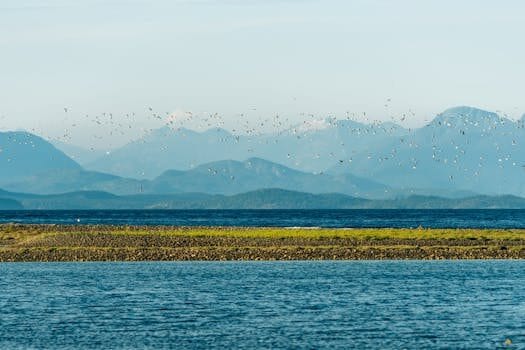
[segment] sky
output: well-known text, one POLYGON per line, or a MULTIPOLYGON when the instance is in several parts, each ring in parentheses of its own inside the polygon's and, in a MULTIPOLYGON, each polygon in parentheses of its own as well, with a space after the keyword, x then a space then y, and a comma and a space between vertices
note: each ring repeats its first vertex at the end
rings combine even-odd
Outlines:
POLYGON ((306 118, 343 117, 350 115, 354 119, 403 121, 406 126, 420 126, 447 107, 468 105, 499 112, 515 119, 525 113, 525 54, 523 16, 525 5, 524 1, 452 0, 193 0, 126 1, 118 0, 0 0, 0 131, 21 129, 86 147, 114 148, 172 119, 192 128, 206 128, 205 117, 212 114, 220 116, 221 126, 231 130, 243 119, 262 129, 259 122, 279 115, 291 125, 306 118))

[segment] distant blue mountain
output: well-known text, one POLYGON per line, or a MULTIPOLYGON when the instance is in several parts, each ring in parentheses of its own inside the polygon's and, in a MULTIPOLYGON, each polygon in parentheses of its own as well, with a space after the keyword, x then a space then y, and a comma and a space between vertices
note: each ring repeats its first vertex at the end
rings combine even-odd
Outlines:
MULTIPOLYGON (((175 169, 187 170, 204 163, 227 159, 245 159, 249 157, 246 148, 239 145, 239 140, 223 129, 212 129, 202 133, 184 129, 173 129, 165 127, 154 131, 140 140, 135 141, 102 157, 86 166, 87 168, 95 171, 104 172, 126 177, 143 179, 147 178, 152 179, 168 170, 175 169)), ((244 143, 244 138, 241 143, 244 143)))
POLYGON ((257 158, 251 158, 243 162, 227 160, 214 162, 201 165, 189 170, 169 170, 153 180, 137 180, 99 172, 87 171, 77 166, 71 169, 58 168, 54 169, 28 171, 26 175, 10 178, 3 182, 2 187, 10 191, 43 194, 57 194, 69 192, 88 191, 102 191, 120 195, 149 194, 167 194, 193 192, 228 195, 268 188, 279 188, 289 190, 317 193, 335 192, 368 198, 382 198, 390 196, 393 191, 388 187, 377 182, 357 177, 350 174, 315 174, 298 171, 272 162, 257 158))
POLYGON ((377 182, 357 177, 350 174, 313 174, 299 171, 259 158, 251 158, 242 162, 230 160, 208 163, 186 171, 168 171, 150 182, 146 187, 148 192, 153 193, 199 192, 215 194, 234 194, 268 188, 277 188, 302 192, 319 193, 339 193, 368 198, 383 198, 389 195, 390 188, 377 182))
POLYGON ((277 189, 263 189, 229 196, 194 193, 163 195, 146 195, 118 196, 103 192, 85 191, 51 195, 37 195, 13 193, 0 191, 0 208, 4 205, 4 210, 26 209, 37 210, 46 209, 50 210, 63 209, 443 209, 447 208, 464 209, 513 208, 525 209, 525 199, 513 196, 475 196, 459 199, 450 199, 432 196, 411 196, 404 198, 385 200, 370 200, 339 194, 315 194, 277 189))
POLYGON ((399 189, 398 193, 445 193, 454 197, 458 193, 512 194, 525 196, 525 135, 524 118, 515 122, 494 113, 471 107, 456 107, 444 111, 424 127, 408 130, 391 123, 365 125, 351 120, 340 120, 328 119, 313 127, 307 124, 294 127, 276 134, 235 136, 222 129, 216 129, 201 133, 183 129, 175 130, 164 128, 149 135, 141 141, 132 143, 90 164, 91 169, 117 174, 121 176, 154 178, 168 169, 190 170, 201 164, 229 159, 240 161, 254 157, 260 158, 305 172, 314 173, 328 172, 331 176, 351 174, 399 189))
POLYGON ((13 191, 45 194, 87 190, 96 190, 119 193, 119 194, 138 193, 141 187, 141 182, 133 179, 124 179, 114 175, 86 171, 77 163, 55 147, 49 142, 35 135, 25 132, 0 132, 0 186, 13 191))
POLYGON ((80 165, 75 162, 42 138, 26 132, 0 132, 0 185, 21 180, 30 177, 49 171, 77 171, 81 169, 80 165))
POLYGON ((213 129, 206 132, 164 128, 151 133, 142 140, 134 142, 97 160, 90 167, 104 171, 87 171, 48 142, 32 134, 20 132, 0 133, 0 186, 11 191, 47 194, 82 191, 100 191, 123 195, 149 194, 153 195, 195 192, 225 195, 232 195, 269 188, 312 193, 340 193, 355 197, 372 198, 406 198, 413 195, 457 198, 474 196, 479 193, 490 195, 510 195, 525 196, 525 118, 515 122, 493 113, 470 107, 456 107, 443 112, 423 128, 407 130, 391 123, 365 125, 349 120, 327 119, 316 125, 299 125, 274 135, 252 135, 236 136, 222 129, 213 129))
POLYGON ((69 157, 82 166, 84 166, 102 157, 106 152, 100 150, 94 149, 88 149, 68 143, 56 140, 52 140, 50 143, 69 157))
POLYGON ((348 120, 328 120, 322 122, 322 127, 312 129, 304 125, 297 126, 276 134, 252 135, 234 135, 223 129, 211 129, 205 132, 197 132, 185 129, 171 129, 167 127, 155 131, 140 140, 131 143, 85 166, 91 170, 110 173, 125 177, 140 178, 153 178, 170 169, 188 170, 201 164, 228 159, 240 161, 253 157, 261 158, 303 171, 318 173, 327 169, 336 161, 350 159, 354 153, 368 149, 370 143, 386 143, 401 135, 405 135, 408 131, 392 123, 366 125, 348 120))
POLYGON ((363 177, 373 179, 399 189, 419 188, 472 191, 477 193, 525 195, 525 130, 520 124, 493 113, 470 107, 455 107, 442 113, 426 126, 387 143, 372 143, 369 149, 354 156, 350 164, 339 164, 334 162, 331 173, 350 173, 363 177))
POLYGON ((30 176, 22 177, 11 182, 4 182, 3 187, 11 191, 41 194, 53 194, 80 191, 103 191, 121 195, 130 194, 141 193, 145 182, 137 180, 123 178, 113 175, 88 171, 81 169, 73 169, 71 170, 51 170, 30 176))
POLYGON ((20 210, 24 208, 22 204, 19 202, 13 199, 0 198, 0 210, 20 210))

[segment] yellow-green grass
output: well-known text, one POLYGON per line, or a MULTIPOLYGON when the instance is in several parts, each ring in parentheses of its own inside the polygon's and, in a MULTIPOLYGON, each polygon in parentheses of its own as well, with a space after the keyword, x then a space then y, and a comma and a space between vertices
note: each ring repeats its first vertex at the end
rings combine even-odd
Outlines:
POLYGON ((183 237, 216 237, 276 239, 295 238, 321 239, 326 238, 335 238, 361 240, 383 240, 387 239, 418 240, 431 240, 435 239, 460 240, 466 239, 471 240, 489 241, 508 240, 525 240, 525 230, 511 229, 426 229, 422 228, 410 229, 360 229, 282 228, 243 228, 221 227, 153 227, 97 226, 76 226, 0 225, 0 245, 9 245, 9 243, 18 243, 64 233, 71 234, 79 233, 100 234, 109 234, 117 236, 146 236, 144 235, 183 237))

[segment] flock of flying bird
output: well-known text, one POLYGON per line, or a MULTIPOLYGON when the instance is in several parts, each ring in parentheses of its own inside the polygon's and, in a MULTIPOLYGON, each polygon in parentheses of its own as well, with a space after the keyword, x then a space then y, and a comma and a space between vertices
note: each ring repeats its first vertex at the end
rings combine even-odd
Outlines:
MULTIPOLYGON (((274 139, 266 137, 264 142, 279 143, 279 136, 288 135, 305 141, 304 144, 307 148, 309 139, 314 131, 345 126, 348 137, 340 141, 340 147, 346 149, 351 148, 352 137, 371 136, 378 134, 391 136, 398 139, 399 146, 416 150, 424 144, 431 145, 432 153, 427 155, 434 161, 445 164, 449 163, 458 165, 465 154, 471 141, 469 134, 474 131, 478 137, 482 138, 498 130, 506 128, 509 121, 514 129, 524 129, 525 118, 513 123, 508 118, 496 117, 473 118, 469 116, 462 116, 458 119, 438 118, 426 124, 425 128, 434 128, 430 138, 418 141, 412 137, 414 129, 404 129, 398 125, 416 116, 411 110, 397 119, 392 117, 390 122, 370 120, 366 113, 357 115, 347 112, 342 120, 331 117, 320 120, 313 114, 301 113, 303 122, 292 127, 290 119, 277 114, 270 118, 262 119, 254 119, 251 113, 242 113, 237 116, 235 126, 231 129, 231 133, 218 133, 219 141, 239 143, 242 138, 255 140, 265 135, 274 134, 274 139), (456 138, 451 139, 449 147, 457 152, 453 159, 440 157, 444 145, 440 143, 441 134, 435 128, 456 129, 465 142, 458 142, 456 138)), ((85 115, 84 121, 71 123, 57 139, 68 144, 73 142, 74 128, 84 127, 86 121, 102 132, 92 135, 96 142, 89 148, 93 152, 100 148, 97 144, 102 143, 105 136, 112 137, 117 135, 125 137, 130 131, 134 131, 138 116, 134 112, 118 117, 112 113, 105 112, 98 115, 85 115)), ((190 112, 162 113, 157 112, 151 107, 146 108, 147 123, 162 125, 170 130, 179 130, 184 138, 184 127, 191 124, 200 130, 216 129, 223 130, 227 123, 219 113, 212 113, 203 115, 190 112)), ((368 160, 375 159, 379 162, 398 161, 397 165, 417 169, 420 159, 414 156, 406 163, 396 158, 398 148, 394 146, 388 154, 366 154, 368 160)), ((525 171, 525 164, 520 164, 524 159, 513 159, 510 153, 499 155, 497 161, 499 168, 510 161, 512 166, 521 166, 525 171)), ((354 155, 344 152, 336 154, 333 150, 325 156, 336 158, 334 163, 349 164, 354 160, 354 155), (341 159, 341 154, 346 155, 345 159, 341 159)), ((520 139, 511 131, 508 141, 515 148, 520 147, 520 139)), ((139 141, 145 143, 148 135, 155 131, 154 126, 140 131, 142 135, 139 141)), ((12 137, 9 142, 32 145, 31 138, 21 139, 12 137)), ((72 117, 70 108, 64 107, 64 125, 72 117)), ((315 149, 311 149, 312 158, 319 159, 325 155, 315 149)), ((480 155, 477 167, 482 168, 487 159, 480 155)), ((288 159, 293 159, 296 155, 283 149, 288 159)), ((171 152, 167 145, 162 145, 159 152, 171 152)), ((499 154, 502 144, 493 144, 495 151, 499 154)), ((213 175, 218 173, 218 169, 213 169, 209 171, 213 175)), ((4 149, 0 148, 0 157, 5 154, 4 149)), ((475 169, 474 176, 479 175, 480 169, 475 169)), ((450 181, 454 180, 453 175, 449 175, 450 181)), ((250 112, 257 111, 253 107, 250 112)), ((105 154, 110 154, 109 149, 105 154)))

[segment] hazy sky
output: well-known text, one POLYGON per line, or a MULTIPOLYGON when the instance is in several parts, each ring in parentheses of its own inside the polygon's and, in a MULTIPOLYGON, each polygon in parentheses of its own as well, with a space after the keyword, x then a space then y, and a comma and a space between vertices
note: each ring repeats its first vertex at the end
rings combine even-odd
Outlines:
POLYGON ((525 112, 525 54, 523 17, 525 6, 524 1, 462 0, 381 0, 214 0, 177 1, 59 0, 0 0, 0 130, 24 128, 52 137, 68 136, 74 144, 114 146, 140 134, 144 128, 158 127, 163 122, 151 114, 191 111, 197 116, 218 112, 231 129, 241 112, 250 120, 279 114, 299 122, 302 113, 323 117, 329 115, 344 117, 346 111, 356 116, 365 112, 373 119, 398 119, 410 110, 416 114, 406 120, 407 125, 418 125, 444 109, 456 105, 470 105, 492 110, 500 110, 516 118, 525 112), (110 112, 115 123, 133 112, 122 135, 109 137, 102 131, 110 112))

